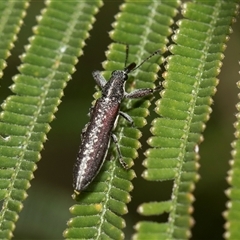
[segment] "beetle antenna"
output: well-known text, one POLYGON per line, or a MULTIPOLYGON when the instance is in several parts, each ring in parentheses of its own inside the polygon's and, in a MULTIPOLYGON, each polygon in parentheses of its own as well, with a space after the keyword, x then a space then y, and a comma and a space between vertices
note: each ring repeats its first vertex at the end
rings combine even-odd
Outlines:
POLYGON ((129 46, 130 45, 126 44, 126 56, 125 61, 124 68, 126 68, 128 59, 129 51, 129 46))
POLYGON ((149 56, 143 60, 140 64, 136 66, 132 69, 131 68, 131 72, 135 70, 141 66, 142 64, 143 66, 143 62, 144 63, 155 55, 160 53, 161 52, 160 48, 159 50, 157 50, 154 52, 149 56))

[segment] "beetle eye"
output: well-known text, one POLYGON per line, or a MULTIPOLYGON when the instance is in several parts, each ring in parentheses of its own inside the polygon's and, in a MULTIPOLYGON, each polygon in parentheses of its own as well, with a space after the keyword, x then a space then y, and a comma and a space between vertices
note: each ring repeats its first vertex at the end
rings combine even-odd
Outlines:
POLYGON ((126 80, 128 79, 128 76, 125 72, 124 74, 124 78, 123 76, 124 80, 126 80))

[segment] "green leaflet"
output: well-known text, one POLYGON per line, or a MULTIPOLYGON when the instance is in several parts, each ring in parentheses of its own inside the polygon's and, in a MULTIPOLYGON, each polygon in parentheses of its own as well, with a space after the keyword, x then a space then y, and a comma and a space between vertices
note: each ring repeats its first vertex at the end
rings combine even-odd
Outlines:
POLYGON ((161 213, 165 212, 169 212, 171 209, 171 201, 168 201, 164 202, 157 202, 145 203, 140 206, 139 205, 138 212, 141 214, 147 216, 163 214, 161 213))
MULTIPOLYGON (((46 133, 50 130, 49 123, 53 118, 63 94, 63 90, 73 71, 82 47, 94 20, 92 15, 97 12, 97 8, 102 4, 99 0, 90 3, 74 1, 62 3, 54 1, 49 2, 42 17, 39 21, 38 26, 34 29, 35 35, 31 39, 26 52, 22 57, 23 64, 19 67, 20 74, 14 77, 15 84, 10 88, 17 95, 9 96, 2 105, 0 128, 0 195, 3 202, 2 208, 0 214, 0 239, 11 239, 19 213, 22 208, 22 202, 27 196, 26 191, 30 186, 30 181, 33 177, 33 173, 36 169, 36 163, 40 158, 40 152, 46 139, 46 133), (81 27, 81 32, 77 30, 81 27)), ((19 13, 23 14, 24 2, 11 2, 12 16, 16 17, 19 13), (19 9, 22 4, 22 10, 15 11, 16 5, 19 9)), ((16 23, 20 22, 19 18, 14 18, 16 23)), ((15 25, 10 26, 16 29, 15 25)))
POLYGON ((165 223, 166 224, 161 224, 153 222, 147 221, 143 221, 136 224, 135 228, 137 232, 138 230, 138 234, 134 235, 134 239, 149 239, 154 240, 163 239, 167 239, 167 232, 169 225, 165 223))

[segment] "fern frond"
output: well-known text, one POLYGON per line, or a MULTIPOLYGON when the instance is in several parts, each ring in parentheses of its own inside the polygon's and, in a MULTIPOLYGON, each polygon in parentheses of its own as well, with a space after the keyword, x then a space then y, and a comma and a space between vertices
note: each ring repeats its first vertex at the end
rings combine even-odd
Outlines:
MULTIPOLYGON (((173 37, 173 41, 177 44, 170 46, 170 50, 174 55, 167 59, 166 73, 164 73, 165 82, 163 83, 165 89, 162 93, 162 99, 156 102, 156 112, 163 117, 153 121, 151 131, 154 136, 149 139, 148 143, 153 149, 147 150, 145 154, 147 158, 144 162, 146 169, 143 174, 144 178, 153 181, 174 180, 171 201, 171 207, 169 207, 169 202, 163 202, 160 208, 156 203, 143 204, 138 211, 146 215, 150 207, 152 215, 164 211, 169 213, 168 223, 152 223, 158 229, 165 229, 166 232, 152 232, 147 230, 146 226, 146 222, 139 223, 135 226, 138 231, 134 239, 144 239, 147 234, 151 234, 151 239, 188 239, 190 235, 190 228, 193 222, 190 215, 191 211, 191 205, 194 198, 191 193, 194 188, 194 183, 198 178, 198 146, 202 139, 201 134, 205 127, 205 123, 208 119, 211 111, 210 104, 213 102, 211 97, 215 92, 218 81, 215 77, 219 74, 226 39, 230 31, 230 27, 233 17, 236 13, 236 4, 232 2, 221 1, 213 2, 197 2, 184 4, 182 12, 186 19, 178 21, 179 29, 173 37)), ((150 222, 147 226, 151 226, 150 222)))
MULTIPOLYGON (((240 220, 240 214, 239 216, 240 208, 239 202, 240 198, 240 187, 239 174, 240 172, 239 165, 240 157, 239 159, 240 153, 239 155, 240 150, 239 131, 239 114, 240 106, 239 101, 236 106, 236 107, 238 111, 236 115, 237 120, 234 124, 235 130, 235 139, 232 144, 233 149, 232 151, 232 155, 233 159, 230 162, 231 169, 228 174, 227 180, 231 187, 230 188, 226 190, 226 194, 230 200, 228 202, 226 205, 228 210, 224 212, 224 217, 226 218, 227 222, 225 223, 225 227, 226 231, 224 235, 225 239, 229 239, 232 240, 240 238, 239 228, 240 220)), ((237 82, 237 87, 240 88, 240 82, 237 82)))
POLYGON ((24 15, 25 17, 26 12, 25 11, 28 6, 28 0, 23 0, 25 1, 1 1, 0 4, 0 40, 1 38, 0 47, 0 76, 2 76, 2 72, 5 67, 6 67, 6 63, 5 61, 10 54, 10 50, 12 49, 14 45, 14 41, 16 40, 16 36, 18 33, 23 22, 22 19, 24 15))
MULTIPOLYGON (((127 214, 127 209, 126 205, 131 199, 129 193, 132 189, 131 179, 136 175, 131 169, 127 171, 120 166, 116 157, 110 161, 106 161, 103 168, 97 177, 87 190, 82 192, 78 199, 79 203, 71 208, 71 212, 76 216, 68 222, 69 227, 65 232, 65 237, 71 236, 75 238, 96 239, 123 239, 124 235, 121 229, 126 225, 124 221, 119 215, 127 214), (84 215, 90 219, 94 219, 91 224, 86 227, 84 222, 78 221, 84 215), (93 211, 89 212, 89 206, 93 211)), ((110 34, 111 38, 118 43, 111 44, 107 55, 107 60, 103 65, 106 70, 104 73, 105 78, 109 79, 111 72, 117 69, 123 69, 126 55, 125 51, 126 47, 123 43, 129 44, 129 59, 128 63, 133 62, 139 63, 157 49, 163 49, 167 41, 167 36, 171 33, 169 26, 172 22, 172 18, 176 13, 177 2, 165 3, 161 3, 157 1, 139 2, 130 1, 120 6, 121 11, 116 17, 117 21, 113 24, 114 29, 110 34)), ((138 156, 137 149, 141 146, 138 140, 141 136, 141 131, 120 120, 116 131, 119 140, 121 151, 125 161, 129 166, 133 165, 133 160, 138 156)), ((126 88, 129 92, 134 89, 147 87, 154 88, 154 81, 156 80, 159 67, 156 60, 157 57, 153 57, 133 73, 135 79, 128 79, 126 88)), ((145 118, 149 113, 150 100, 148 98, 141 100, 129 100, 124 103, 125 108, 129 110, 128 113, 133 119, 135 126, 140 127, 144 126, 146 122, 145 118)), ((94 96, 96 98, 100 97, 98 91, 94 96)), ((117 156, 114 151, 112 156, 117 156)))
POLYGON ((27 47, 27 51, 22 57, 23 64, 19 68, 20 74, 14 77, 15 84, 10 88, 16 95, 8 97, 2 106, 3 110, 0 117, 0 132, 1 136, 0 141, 0 195, 3 200, 3 204, 0 214, 0 239, 7 239, 11 238, 19 213, 23 206, 22 202, 27 196, 26 190, 30 187, 30 181, 33 177, 33 173, 36 169, 36 163, 40 158, 39 152, 43 148, 43 144, 46 139, 46 133, 50 130, 49 123, 53 119, 63 93, 64 88, 74 70, 74 66, 77 62, 77 58, 80 54, 89 30, 94 19, 93 16, 101 4, 100 0, 89 3, 76 1, 66 2, 59 2, 53 1, 48 3, 48 7, 44 11, 38 25, 34 30, 35 36, 30 39, 31 44, 27 47))

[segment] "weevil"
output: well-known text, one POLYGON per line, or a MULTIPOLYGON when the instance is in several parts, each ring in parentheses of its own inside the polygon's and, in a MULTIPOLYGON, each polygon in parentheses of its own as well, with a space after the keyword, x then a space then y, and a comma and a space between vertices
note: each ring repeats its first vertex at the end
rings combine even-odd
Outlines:
POLYGON ((101 74, 100 71, 93 71, 92 75, 97 84, 101 88, 102 95, 96 102, 90 111, 90 120, 83 129, 81 136, 81 142, 76 162, 73 169, 73 185, 75 193, 79 194, 82 190, 86 189, 96 176, 100 170, 106 157, 111 138, 116 145, 120 163, 126 168, 127 166, 123 159, 117 139, 113 132, 118 120, 119 114, 133 125, 133 119, 127 114, 121 111, 120 110, 120 104, 124 98, 140 98, 148 95, 159 89, 159 87, 153 89, 149 88, 139 89, 129 93, 125 92, 125 83, 128 78, 128 74, 141 66, 145 62, 161 50, 157 50, 144 60, 137 66, 134 62, 126 66, 128 51, 128 47, 127 45, 125 68, 122 70, 114 70, 108 82, 101 74))

